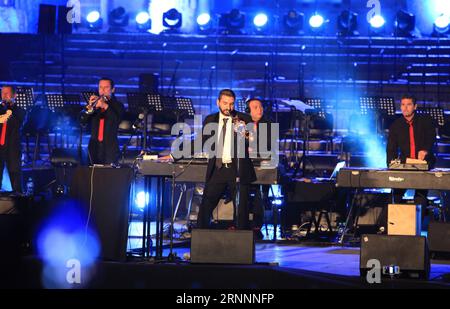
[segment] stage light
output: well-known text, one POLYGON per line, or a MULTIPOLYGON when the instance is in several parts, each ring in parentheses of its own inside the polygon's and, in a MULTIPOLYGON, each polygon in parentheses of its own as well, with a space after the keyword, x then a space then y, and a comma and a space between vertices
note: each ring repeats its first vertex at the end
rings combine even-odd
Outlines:
POLYGON ((295 10, 290 10, 283 18, 283 22, 284 34, 287 35, 298 35, 303 31, 304 15, 301 13, 299 13, 295 10))
POLYGON ((97 11, 91 11, 87 16, 86 18, 87 26, 91 31, 98 31, 102 28, 103 24, 103 20, 100 16, 100 13, 97 11))
POLYGON ((137 28, 140 32, 141 31, 145 32, 150 30, 151 28, 151 22, 150 15, 146 12, 141 12, 137 14, 135 20, 136 20, 137 28))
POLYGON ((125 31, 125 27, 127 27, 129 22, 129 16, 128 14, 123 7, 119 7, 114 9, 109 13, 108 18, 109 28, 108 32, 123 32, 125 31))
POLYGON ((167 28, 164 32, 178 32, 182 25, 182 14, 174 8, 173 8, 163 14, 163 19, 162 17, 163 22, 163 26, 167 28))
POLYGON ((385 21, 383 17, 380 15, 376 15, 370 19, 370 26, 377 29, 381 28, 385 25, 385 21))
POLYGON ((199 32, 204 33, 208 33, 212 31, 212 19, 210 14, 208 13, 203 13, 198 16, 196 21, 198 26, 199 32))
POLYGON ((402 10, 401 10, 396 13, 395 27, 395 35, 401 37, 413 37, 414 35, 413 33, 415 29, 415 15, 412 14, 402 10))
POLYGON ((149 201, 149 193, 144 191, 139 191, 141 192, 138 192, 135 199, 135 203, 138 208, 142 209, 146 207, 148 205, 149 201))
POLYGON ((442 14, 435 19, 433 27, 433 32, 432 36, 439 37, 447 37, 450 32, 450 16, 442 14))
POLYGON ((369 22, 369 35, 381 35, 385 30, 385 22, 384 18, 380 15, 376 15, 372 17, 369 22))
POLYGON ((253 20, 254 25, 258 28, 262 28, 263 27, 267 24, 268 20, 268 18, 266 14, 260 13, 255 16, 253 20))
POLYGON ((197 24, 200 26, 205 26, 210 23, 211 19, 211 18, 210 14, 206 13, 201 13, 197 18, 197 24))
POLYGON ((238 9, 232 9, 229 13, 223 14, 221 16, 219 23, 219 25, 222 29, 222 33, 225 34, 243 34, 243 30, 241 30, 245 27, 245 23, 246 19, 245 14, 241 13, 238 9))
POLYGON ((357 18, 358 14, 354 12, 348 10, 344 10, 338 17, 337 25, 338 31, 338 36, 355 36, 359 34, 356 30, 357 28, 357 18))
POLYGON ((312 18, 309 19, 309 23, 312 29, 318 29, 322 27, 325 21, 323 17, 321 15, 317 14, 314 15, 310 17, 312 18))

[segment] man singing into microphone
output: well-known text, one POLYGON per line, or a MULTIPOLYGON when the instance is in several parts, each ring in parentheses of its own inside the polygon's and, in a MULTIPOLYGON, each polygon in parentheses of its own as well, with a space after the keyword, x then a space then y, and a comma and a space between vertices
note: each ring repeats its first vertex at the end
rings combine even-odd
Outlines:
POLYGON ((18 193, 22 193, 21 168, 21 147, 20 130, 23 122, 25 111, 16 105, 15 105, 14 100, 16 95, 15 90, 12 86, 3 86, 1 89, 1 98, 2 100, 0 108, 0 187, 3 179, 3 173, 5 162, 11 182, 12 190, 18 193))
POLYGON ((91 126, 91 136, 88 148, 90 164, 112 164, 118 161, 119 153, 119 148, 117 134, 118 128, 124 112, 124 105, 116 99, 114 95, 115 89, 113 80, 106 78, 100 78, 98 89, 99 96, 94 95, 89 98, 89 102, 81 116, 81 124, 87 124, 90 120, 91 126))

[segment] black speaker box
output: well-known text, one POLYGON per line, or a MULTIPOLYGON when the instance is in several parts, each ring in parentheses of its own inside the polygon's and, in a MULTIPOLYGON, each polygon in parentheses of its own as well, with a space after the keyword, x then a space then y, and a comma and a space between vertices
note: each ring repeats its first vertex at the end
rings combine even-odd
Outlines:
POLYGON ((253 231, 235 230, 217 230, 195 229, 192 231, 191 244, 191 263, 206 263, 229 264, 253 264, 255 259, 255 248, 253 235, 253 231))
POLYGON ((55 34, 56 20, 56 6, 52 5, 50 5, 40 4, 39 9, 38 31, 39 34, 55 34))
POLYGON ((88 167, 79 167, 75 169, 70 190, 70 197, 80 202, 86 209, 86 213, 91 213, 89 224, 98 235, 101 247, 100 258, 113 261, 125 261, 128 235, 129 205, 129 200, 131 183, 133 176, 133 170, 129 168, 114 168, 106 167, 88 167), (91 179, 93 184, 93 193, 91 197, 91 179))
POLYGON ((68 23, 67 17, 68 13, 73 9, 70 7, 62 6, 58 6, 58 19, 57 17, 58 25, 58 29, 57 29, 59 34, 71 34, 72 32, 72 23, 68 23))
POLYGON ((400 271, 400 276, 412 278, 429 279, 430 264, 427 241, 426 237, 414 236, 375 235, 366 234, 361 236, 360 263, 361 276, 365 276, 368 270, 367 266, 367 262, 372 259, 377 259, 380 263, 382 268, 390 266, 398 266, 400 271))
POLYGON ((428 230, 428 234, 429 250, 432 252, 437 252, 450 253, 450 223, 434 222, 430 222, 428 230))

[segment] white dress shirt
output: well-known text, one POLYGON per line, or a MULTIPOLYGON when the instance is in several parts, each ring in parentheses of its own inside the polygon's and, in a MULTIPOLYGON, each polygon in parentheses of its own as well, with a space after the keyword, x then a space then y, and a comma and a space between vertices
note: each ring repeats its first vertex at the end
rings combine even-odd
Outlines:
MULTIPOLYGON (((226 133, 223 147, 222 162, 223 163, 231 163, 232 161, 231 148, 232 150, 232 132, 233 134, 232 117, 230 116, 224 116, 220 111, 219 113, 220 117, 219 115, 218 132, 219 132, 218 137, 218 144, 216 145, 220 145, 223 125, 224 121, 223 119, 226 118, 228 119, 227 124, 226 133)), ((216 155, 220 156, 220 153, 216 155)), ((218 149, 218 147, 215 148, 218 149)))

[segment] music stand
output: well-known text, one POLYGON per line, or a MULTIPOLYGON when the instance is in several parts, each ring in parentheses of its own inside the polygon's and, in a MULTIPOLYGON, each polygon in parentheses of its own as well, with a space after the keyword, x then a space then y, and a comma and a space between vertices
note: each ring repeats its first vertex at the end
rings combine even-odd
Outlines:
POLYGON ((89 99, 92 95, 96 95, 96 92, 94 91, 83 91, 85 92, 81 92, 81 94, 83 98, 87 105, 89 103, 89 99))
POLYGON ((246 99, 238 99, 235 106, 236 106, 236 110, 240 112, 245 113, 246 111, 247 106, 246 101, 246 99))
POLYGON ((176 97, 176 105, 178 110, 181 110, 186 112, 184 113, 188 116, 184 118, 193 118, 195 114, 195 113, 192 100, 191 98, 180 97, 176 97))
POLYGON ((46 101, 47 103, 47 107, 53 112, 62 112, 64 107, 64 99, 62 94, 45 94, 46 101))
POLYGON ((20 107, 26 111, 30 110, 34 105, 34 100, 33 89, 30 87, 17 87, 16 92, 15 104, 20 107))

